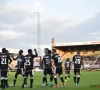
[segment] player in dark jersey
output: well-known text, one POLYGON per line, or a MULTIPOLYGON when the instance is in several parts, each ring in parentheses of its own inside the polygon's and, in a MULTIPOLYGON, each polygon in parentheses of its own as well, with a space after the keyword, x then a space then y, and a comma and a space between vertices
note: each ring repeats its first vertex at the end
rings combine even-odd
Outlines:
POLYGON ((65 81, 69 81, 70 75, 70 71, 72 67, 72 63, 68 57, 67 60, 66 59, 64 66, 65 64, 65 81))
POLYGON ((58 74, 62 83, 62 87, 66 86, 65 85, 63 77, 61 76, 62 74, 62 61, 60 55, 56 53, 56 49, 52 49, 52 60, 54 61, 55 65, 55 69, 53 71, 54 75, 55 87, 56 88, 58 88, 57 76, 56 78, 57 74, 58 74))
POLYGON ((23 50, 19 50, 19 53, 17 57, 15 59, 12 55, 13 60, 17 60, 17 71, 16 71, 14 79, 13 84, 9 85, 11 86, 15 86, 18 75, 21 74, 23 77, 24 75, 24 61, 23 50))
POLYGON ((24 88, 27 81, 28 75, 30 75, 30 88, 33 88, 33 82, 34 70, 33 72, 34 66, 34 58, 38 56, 36 49, 34 49, 35 53, 35 56, 33 53, 31 49, 30 50, 29 48, 28 53, 25 57, 24 55, 25 68, 25 74, 24 81, 22 87, 23 88, 24 88))
POLYGON ((54 86, 52 84, 53 76, 51 62, 51 51, 47 48, 44 49, 45 56, 44 54, 42 62, 43 64, 43 70, 44 68, 43 72, 43 76, 44 74, 42 82, 42 87, 47 86, 48 85, 47 80, 47 74, 51 75, 50 76, 50 86, 54 86), (43 84, 46 82, 46 85, 43 84))
POLYGON ((74 82, 76 86, 79 84, 80 78, 81 65, 82 65, 84 70, 84 65, 83 58, 80 54, 79 50, 77 53, 78 54, 73 56, 74 68, 74 82))
POLYGON ((0 55, 0 62, 1 76, 1 88, 4 89, 5 87, 6 85, 7 87, 7 83, 8 71, 8 63, 9 65, 12 61, 10 57, 6 52, 6 49, 4 48, 3 47, 2 52, 0 55), (10 63, 9 61, 10 59, 10 63))

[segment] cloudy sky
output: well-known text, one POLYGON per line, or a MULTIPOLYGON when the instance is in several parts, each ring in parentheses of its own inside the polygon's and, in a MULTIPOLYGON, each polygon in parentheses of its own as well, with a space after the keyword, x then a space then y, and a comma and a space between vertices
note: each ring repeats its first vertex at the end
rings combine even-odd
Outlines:
POLYGON ((44 47, 49 47, 50 49, 51 39, 54 36, 56 44, 57 43, 71 42, 84 41, 91 41, 100 40, 100 0, 0 0, 0 47, 5 47, 19 49, 37 48, 37 14, 33 12, 35 12, 38 4, 41 10, 41 44, 42 51, 44 47))

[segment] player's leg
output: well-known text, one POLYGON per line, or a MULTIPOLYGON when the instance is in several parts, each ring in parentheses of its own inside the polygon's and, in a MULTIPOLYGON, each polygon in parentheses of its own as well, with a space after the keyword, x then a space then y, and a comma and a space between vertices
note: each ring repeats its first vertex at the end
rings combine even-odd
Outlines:
POLYGON ((57 70, 56 66, 53 70, 53 71, 54 76, 55 88, 58 88, 57 76, 57 70))
MULTIPOLYGON (((8 77, 7 80, 6 88, 9 88, 8 81, 8 77)), ((8 76, 8 71, 7 73, 7 78, 8 76)))
POLYGON ((68 74, 67 79, 67 81, 69 81, 70 75, 70 71, 69 69, 67 76, 68 74))
POLYGON ((77 81, 76 85, 78 85, 80 81, 80 67, 77 72, 78 76, 77 74, 77 81))
POLYGON ((7 83, 8 77, 7 79, 8 75, 8 70, 7 70, 5 71, 4 72, 4 78, 5 80, 4 85, 6 89, 7 83))
POLYGON ((4 89, 5 87, 5 80, 4 75, 5 77, 4 73, 5 72, 1 70, 1 88, 4 89))
POLYGON ((30 72, 30 88, 33 88, 33 82, 34 78, 33 80, 34 75, 34 71, 32 69, 30 72))
POLYGON ((74 69, 74 83, 76 86, 76 77, 77 69, 74 69))
POLYGON ((8 85, 8 70, 4 71, 5 78, 4 76, 5 82, 5 88, 6 88, 10 87, 8 85))
POLYGON ((44 84, 46 81, 47 70, 48 69, 44 68, 43 75, 42 83, 42 87, 46 86, 44 84))
POLYGON ((58 71, 59 69, 58 74, 62 83, 62 87, 64 87, 66 85, 62 76, 62 67, 58 68, 58 71))
POLYGON ((52 88, 53 84, 52 85, 53 78, 53 73, 51 67, 49 71, 50 79, 50 85, 52 88))
POLYGON ((14 77, 13 84, 9 85, 11 86, 15 86, 18 75, 20 72, 20 70, 18 68, 17 70, 14 77))
POLYGON ((66 70, 65 72, 65 81, 67 81, 67 80, 68 76, 67 78, 68 74, 66 70))
POLYGON ((28 76, 29 72, 25 72, 24 76, 23 85, 22 83, 22 88, 26 87, 27 81, 28 76))

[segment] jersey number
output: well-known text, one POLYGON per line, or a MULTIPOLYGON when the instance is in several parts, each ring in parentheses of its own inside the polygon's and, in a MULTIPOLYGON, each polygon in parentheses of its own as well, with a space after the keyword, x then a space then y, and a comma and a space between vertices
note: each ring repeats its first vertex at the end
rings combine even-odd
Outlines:
POLYGON ((75 64, 80 64, 80 59, 76 59, 75 64))
POLYGON ((60 57, 58 57, 58 63, 62 62, 60 57))
POLYGON ((31 63, 30 64, 30 59, 26 59, 28 60, 25 60, 25 65, 30 65, 31 63))
POLYGON ((69 67, 69 63, 67 63, 67 67, 69 67))
POLYGON ((1 58, 1 64, 7 64, 6 59, 7 58, 1 58))
POLYGON ((50 60, 46 59, 46 64, 50 64, 50 60))

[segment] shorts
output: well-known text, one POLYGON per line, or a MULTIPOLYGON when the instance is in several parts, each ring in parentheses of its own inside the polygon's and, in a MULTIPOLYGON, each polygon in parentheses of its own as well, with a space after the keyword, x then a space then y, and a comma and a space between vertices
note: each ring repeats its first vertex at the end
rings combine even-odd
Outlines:
POLYGON ((25 75, 28 79, 28 75, 30 75, 30 77, 33 77, 34 73, 34 71, 32 70, 27 71, 25 73, 25 75))
POLYGON ((1 70, 1 77, 8 77, 8 70, 1 70))
POLYGON ((70 74, 70 69, 65 69, 65 73, 68 74, 70 74))
POLYGON ((22 67, 21 69, 17 69, 16 73, 18 74, 22 74, 23 76, 24 72, 24 69, 22 67))
POLYGON ((51 74, 49 75, 53 75, 52 68, 44 68, 44 75, 51 74))
POLYGON ((76 68, 78 69, 74 69, 74 75, 76 75, 76 73, 80 73, 81 72, 81 68, 76 68))
POLYGON ((55 67, 54 71, 53 69, 53 74, 57 74, 61 75, 63 71, 62 72, 62 67, 55 67))

